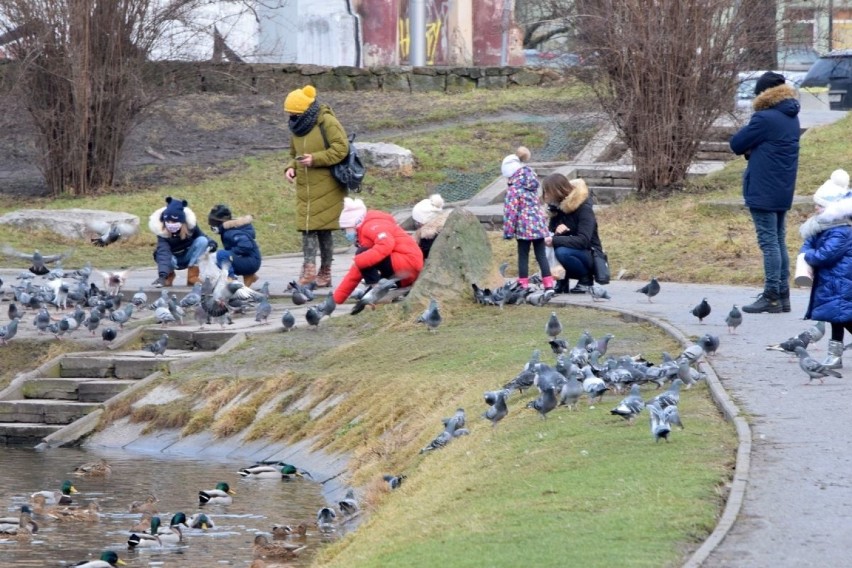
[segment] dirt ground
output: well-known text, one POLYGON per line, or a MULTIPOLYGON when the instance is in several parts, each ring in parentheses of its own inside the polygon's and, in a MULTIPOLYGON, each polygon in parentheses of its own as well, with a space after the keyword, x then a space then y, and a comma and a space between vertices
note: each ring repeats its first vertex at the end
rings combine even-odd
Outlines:
MULTIPOLYGON (((289 142, 289 132, 280 100, 270 96, 253 94, 233 95, 206 93, 166 98, 146 109, 128 139, 117 177, 117 185, 123 190, 167 184, 188 176, 216 175, 226 169, 228 160, 287 149, 289 142)), ((463 100, 429 94, 352 93, 329 92, 322 95, 321 100, 330 104, 349 132, 358 133, 359 138, 375 141, 377 136, 401 131, 415 125, 419 128, 436 128, 428 117, 433 116, 437 107, 450 108, 459 118, 447 121, 453 123, 482 118, 483 114, 476 109, 463 108, 463 100), (376 117, 395 117, 396 130, 371 131, 369 125, 376 117)), ((11 195, 42 196, 48 193, 39 169, 32 125, 21 99, 4 99, 0 114, 0 126, 4 134, 0 139, 0 194, 11 195)), ((550 101, 544 96, 522 109, 525 114, 549 115, 566 112, 564 104, 550 101)), ((510 113, 512 109, 506 109, 500 113, 510 113)))

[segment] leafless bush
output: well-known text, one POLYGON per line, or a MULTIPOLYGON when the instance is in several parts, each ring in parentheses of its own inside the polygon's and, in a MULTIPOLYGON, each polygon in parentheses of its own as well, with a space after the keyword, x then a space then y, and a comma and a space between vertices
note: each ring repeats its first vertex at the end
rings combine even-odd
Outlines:
POLYGON ((718 117, 733 108, 737 71, 743 67, 742 59, 749 53, 765 53, 769 42, 774 53, 774 2, 721 0, 576 0, 575 23, 579 39, 588 61, 595 61, 590 84, 632 154, 637 188, 640 193, 664 193, 681 187, 704 134, 718 117), (769 30, 758 34, 756 30, 764 30, 756 22, 771 26, 769 30))

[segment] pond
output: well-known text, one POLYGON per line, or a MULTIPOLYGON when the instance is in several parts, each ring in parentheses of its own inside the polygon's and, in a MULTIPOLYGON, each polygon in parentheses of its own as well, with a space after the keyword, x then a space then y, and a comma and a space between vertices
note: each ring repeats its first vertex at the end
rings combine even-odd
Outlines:
POLYGON ((248 479, 239 477, 238 469, 252 464, 205 461, 121 452, 105 453, 62 448, 41 452, 23 449, 4 448, 0 454, 0 516, 17 516, 23 503, 32 505, 29 495, 40 490, 59 490, 64 480, 70 479, 79 493, 73 496, 74 503, 84 506, 95 500, 100 508, 100 520, 96 522, 62 522, 35 515, 39 529, 29 542, 0 542, 1 566, 69 566, 83 560, 97 559, 103 550, 113 550, 131 567, 174 567, 191 565, 249 566, 253 559, 253 542, 256 535, 264 533, 271 537, 272 525, 308 523, 309 530, 304 542, 308 547, 293 566, 307 565, 317 548, 329 536, 319 534, 314 524, 318 510, 325 505, 320 484, 304 479, 248 479), (133 501, 143 502, 150 495, 156 496, 159 515, 167 527, 174 512, 182 511, 188 517, 202 510, 212 518, 215 526, 209 529, 184 529, 184 543, 155 549, 128 551, 129 529, 141 519, 141 514, 128 512, 133 501), (214 489, 218 482, 227 482, 235 493, 232 505, 199 505, 198 490, 214 489), (75 466, 105 458, 113 471, 107 478, 72 476, 75 466))

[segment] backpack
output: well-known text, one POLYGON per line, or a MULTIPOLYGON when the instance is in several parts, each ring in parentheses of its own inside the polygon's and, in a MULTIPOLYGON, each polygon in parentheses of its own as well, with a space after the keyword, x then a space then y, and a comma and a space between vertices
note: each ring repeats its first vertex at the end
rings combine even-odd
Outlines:
MULTIPOLYGON (((361 191, 361 184, 364 178, 366 172, 366 168, 358 155, 354 144, 355 134, 349 135, 349 152, 340 162, 330 167, 332 176, 349 191, 356 193, 361 191)), ((320 131, 326 149, 329 149, 329 145, 325 131, 322 124, 319 124, 320 131)))

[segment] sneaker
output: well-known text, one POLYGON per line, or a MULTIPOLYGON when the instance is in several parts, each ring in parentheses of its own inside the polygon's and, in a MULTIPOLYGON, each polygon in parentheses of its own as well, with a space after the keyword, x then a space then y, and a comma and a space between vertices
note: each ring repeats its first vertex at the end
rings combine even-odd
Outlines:
POLYGON ((786 292, 781 292, 780 296, 780 300, 782 308, 782 312, 786 312, 787 313, 791 312, 790 294, 788 289, 786 292))
POLYGON ((780 300, 773 295, 769 295, 765 293, 758 294, 757 300, 753 303, 748 305, 742 306, 741 311, 748 313, 781 313, 783 308, 780 300))
POLYGON ((164 277, 158 277, 152 284, 153 287, 158 288, 166 287, 167 285, 164 277))
POLYGON ((584 294, 590 291, 591 286, 583 284, 578 282, 574 287, 570 289, 570 294, 584 294))

